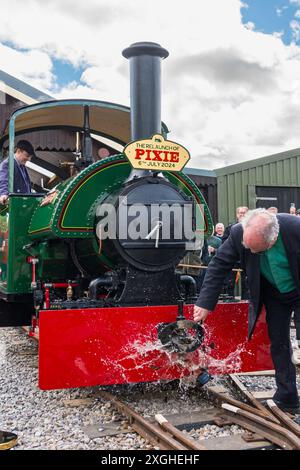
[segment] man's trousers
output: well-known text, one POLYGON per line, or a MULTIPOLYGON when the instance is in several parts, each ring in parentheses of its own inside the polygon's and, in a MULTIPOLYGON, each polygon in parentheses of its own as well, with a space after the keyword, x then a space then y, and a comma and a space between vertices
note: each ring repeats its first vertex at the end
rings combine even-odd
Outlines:
POLYGON ((292 312, 296 309, 300 308, 300 295, 295 291, 283 294, 262 277, 261 288, 262 299, 266 310, 266 317, 271 345, 271 354, 274 365, 277 390, 273 398, 278 400, 287 405, 298 406, 299 402, 296 383, 296 373, 295 366, 292 361, 292 351, 290 339, 290 325, 292 312))

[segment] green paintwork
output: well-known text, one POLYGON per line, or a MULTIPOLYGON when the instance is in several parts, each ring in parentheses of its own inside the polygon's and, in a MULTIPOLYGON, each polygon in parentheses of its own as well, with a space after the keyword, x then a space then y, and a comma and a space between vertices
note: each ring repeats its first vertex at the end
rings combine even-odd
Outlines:
POLYGON ((6 292, 7 282, 7 264, 8 242, 8 207, 6 206, 0 205, 0 291, 6 292))
MULTIPOLYGON (((4 234, 8 219, 8 264, 1 253, 0 262, 2 273, 0 288, 8 293, 31 293, 31 267, 26 261, 29 252, 24 250, 24 246, 37 241, 30 248, 30 254, 39 258, 39 262, 36 266, 37 278, 46 281, 56 281, 74 278, 76 270, 70 259, 69 249, 64 240, 69 239, 76 239, 76 251, 81 264, 96 275, 109 267, 114 267, 114 260, 108 259, 104 249, 99 255, 99 247, 94 234, 95 213, 97 205, 111 194, 119 191, 130 172, 131 168, 126 158, 121 154, 92 164, 77 175, 57 186, 58 197, 50 204, 45 206, 40 206, 41 197, 12 196, 10 200, 9 211, 9 219, 5 210, 0 216, 0 238, 4 234), (59 226, 59 222, 62 212, 64 216, 59 226)), ((196 197, 203 204, 208 224, 205 236, 210 236, 212 230, 212 223, 209 212, 201 193, 192 181, 182 173, 165 172, 167 179, 190 196, 196 197)))
POLYGON ((44 240, 31 250, 39 260, 36 266, 36 275, 37 279, 41 279, 45 282, 55 282, 64 281, 75 278, 77 271, 70 259, 69 246, 61 240, 56 239, 56 240, 44 240))
POLYGON ((123 156, 114 156, 98 162, 94 163, 74 177, 57 186, 58 197, 50 204, 46 206, 38 206, 32 218, 29 229, 29 235, 34 238, 47 238, 51 237, 70 238, 89 238, 93 236, 95 212, 98 204, 107 196, 119 188, 130 173, 130 166, 123 156))
POLYGON ((35 198, 23 196, 10 196, 9 205, 9 211, 6 216, 0 216, 4 225, 5 223, 4 217, 6 217, 7 223, 7 230, 6 234, 7 244, 5 248, 5 252, 2 252, 1 267, 5 273, 2 276, 0 287, 1 291, 9 294, 16 293, 24 293, 31 292, 30 283, 31 285, 31 270, 30 266, 26 261, 28 254, 23 248, 29 241, 27 231, 34 209, 38 203, 39 198, 35 198))
MULTIPOLYGON (((124 182, 130 173, 131 167, 125 156, 122 154, 94 163, 73 178, 68 180, 57 186, 58 196, 51 204, 37 207, 31 221, 29 229, 29 235, 33 238, 52 238, 56 237, 65 238, 89 238, 93 237, 94 223, 96 208, 100 202, 104 200, 107 196, 121 189, 124 182)), ((196 196, 203 205, 208 224, 206 236, 211 236, 212 224, 209 211, 201 193, 191 179, 182 173, 175 174, 167 171, 165 175, 171 182, 190 196, 196 196)))
MULTIPOLYGON (((131 170, 131 166, 124 155, 120 154, 92 164, 75 177, 57 186, 58 197, 49 205, 37 207, 32 218, 29 229, 29 236, 34 239, 76 239, 76 252, 81 264, 87 271, 99 274, 107 268, 112 268, 116 266, 116 260, 110 259, 107 255, 104 242, 100 253, 98 244, 94 234, 96 210, 97 206, 110 195, 120 191, 131 170)), ((205 232, 205 238, 212 236, 213 226, 209 211, 201 193, 191 179, 183 173, 164 172, 166 178, 189 196, 196 197, 204 211, 207 224, 205 232)), ((203 233, 204 225, 202 212, 200 206, 197 206, 198 222, 197 228, 203 233)))
POLYGON ((9 210, 0 210, 0 247, 5 237, 5 251, 0 251, 0 263, 1 271, 0 292, 7 294, 20 294, 31 293, 31 266, 27 262, 27 256, 32 255, 39 257, 39 262, 36 266, 36 274, 38 279, 43 279, 43 281, 56 281, 68 279, 74 277, 76 273, 73 264, 69 262, 69 251, 67 246, 61 241, 46 241, 41 243, 26 250, 24 246, 30 243, 28 236, 28 227, 33 213, 41 198, 39 197, 35 198, 23 196, 10 196, 9 210))

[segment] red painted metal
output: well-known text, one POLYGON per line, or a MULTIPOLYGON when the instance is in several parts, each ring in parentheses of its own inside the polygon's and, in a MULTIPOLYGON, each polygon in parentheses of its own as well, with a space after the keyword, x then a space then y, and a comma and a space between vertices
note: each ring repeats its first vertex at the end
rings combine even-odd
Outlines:
POLYGON ((39 261, 38 258, 29 256, 27 258, 27 262, 32 265, 32 280, 31 284, 32 288, 36 288, 36 265, 39 261))
POLYGON ((43 287, 60 288, 66 288, 70 286, 74 287, 78 286, 78 283, 76 282, 64 283, 66 282, 58 282, 52 283, 53 282, 49 283, 43 283, 43 287))
POLYGON ((36 330, 37 326, 38 326, 36 317, 32 315, 31 326, 28 333, 29 337, 31 337, 35 339, 36 339, 36 330))
POLYGON ((208 364, 209 369, 212 374, 224 374, 238 372, 246 372, 264 370, 269 370, 274 368, 270 353, 270 346, 265 317, 265 311, 262 312, 257 323, 253 337, 248 341, 248 301, 242 301, 237 303, 218 303, 215 311, 208 316, 205 323, 205 345, 207 345, 207 352, 209 357, 208 364))
POLYGON ((51 288, 47 287, 45 289, 44 301, 44 305, 45 309, 49 309, 50 307, 50 289, 51 288))
MULTIPOLYGON (((39 385, 41 389, 55 389, 85 386, 102 385, 175 379, 190 375, 194 376, 199 374, 201 367, 208 367, 212 374, 222 374, 235 372, 273 369, 269 353, 269 345, 264 315, 261 318, 251 341, 247 342, 247 312, 248 306, 246 302, 239 303, 219 303, 214 313, 209 316, 205 324, 205 352, 200 349, 182 356, 175 353, 169 353, 163 349, 157 337, 157 325, 162 322, 172 322, 176 320, 178 306, 165 306, 110 308, 75 310, 55 310, 41 311, 39 321, 39 385)), ((185 306, 185 316, 192 318, 192 306, 185 306)))

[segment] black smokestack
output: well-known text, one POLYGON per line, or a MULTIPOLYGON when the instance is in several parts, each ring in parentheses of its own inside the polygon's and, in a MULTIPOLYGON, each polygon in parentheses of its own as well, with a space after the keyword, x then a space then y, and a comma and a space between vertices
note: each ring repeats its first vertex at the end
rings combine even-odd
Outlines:
POLYGON ((130 60, 130 86, 131 108, 131 136, 132 140, 137 140, 150 138, 154 134, 161 133, 161 59, 168 57, 169 53, 157 43, 147 42, 138 42, 125 49, 122 54, 126 58, 130 60))

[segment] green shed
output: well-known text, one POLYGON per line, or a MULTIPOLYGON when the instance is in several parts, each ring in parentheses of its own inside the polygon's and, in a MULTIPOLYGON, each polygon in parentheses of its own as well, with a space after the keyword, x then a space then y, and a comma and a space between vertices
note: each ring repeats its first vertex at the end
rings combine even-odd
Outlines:
POLYGON ((217 169, 214 171, 217 177, 218 207, 218 220, 226 225, 231 222, 235 221, 235 211, 238 206, 248 206, 250 210, 259 207, 267 207, 276 206, 279 212, 289 212, 290 204, 294 203, 296 208, 300 208, 300 148, 296 149, 217 169))

